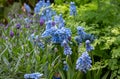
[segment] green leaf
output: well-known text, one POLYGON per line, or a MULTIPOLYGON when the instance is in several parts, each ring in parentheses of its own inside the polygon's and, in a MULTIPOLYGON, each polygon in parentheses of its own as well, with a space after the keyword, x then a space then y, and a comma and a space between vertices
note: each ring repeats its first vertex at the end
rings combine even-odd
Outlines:
POLYGON ((21 64, 20 62, 24 55, 25 54, 23 54, 19 56, 18 59, 18 60, 16 64, 14 70, 15 68, 15 72, 17 72, 18 68, 21 64))
POLYGON ((120 56, 120 47, 118 48, 114 48, 112 51, 112 58, 119 58, 120 56))
POLYGON ((4 62, 8 67, 10 63, 9 63, 8 59, 4 56, 2 57, 4 62))
POLYGON ((60 72, 61 78, 62 79, 66 79, 63 71, 59 69, 58 70, 59 74, 60 72))
POLYGON ((109 75, 110 71, 108 71, 104 74, 106 75, 103 75, 102 79, 107 79, 108 75, 109 75))

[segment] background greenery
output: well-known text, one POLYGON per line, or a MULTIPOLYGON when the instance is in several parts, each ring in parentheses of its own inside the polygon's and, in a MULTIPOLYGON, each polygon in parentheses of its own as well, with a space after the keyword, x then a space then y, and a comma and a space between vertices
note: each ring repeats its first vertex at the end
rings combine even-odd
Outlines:
MULTIPOLYGON (((71 61, 68 61, 69 57, 65 57, 67 58, 65 59, 62 58, 60 54, 62 49, 58 47, 57 46, 58 50, 56 53, 52 53, 55 46, 53 46, 47 45, 46 50, 47 51, 42 51, 37 47, 33 45, 27 40, 31 32, 29 29, 23 29, 20 33, 20 37, 14 36, 16 37, 12 38, 9 37, 9 33, 10 29, 14 26, 11 25, 7 30, 2 27, 0 27, 0 37, 5 36, 8 37, 7 40, 2 39, 0 38, 0 78, 3 79, 23 79, 23 75, 26 73, 37 72, 42 72, 44 73, 44 77, 49 78, 51 79, 53 75, 57 72, 59 72, 61 76, 62 79, 92 79, 120 79, 120 0, 74 0, 77 6, 77 15, 78 16, 74 17, 69 16, 69 6, 70 0, 65 0, 67 1, 61 0, 55 0, 55 5, 51 6, 58 12, 56 13, 62 13, 64 18, 66 21, 66 27, 68 27, 72 29, 72 34, 73 32, 72 39, 73 43, 75 43, 73 39, 76 34, 76 26, 84 26, 86 32, 94 34, 97 38, 93 44, 93 45, 95 49, 96 50, 92 51, 94 62, 92 68, 86 73, 88 74, 83 74, 78 71, 77 72, 74 68, 75 66, 75 62, 71 64, 71 61), (66 60, 69 65, 70 69, 68 72, 63 71, 62 67, 64 66, 62 64, 63 60, 66 60)), ((7 23, 11 22, 7 16, 8 11, 12 13, 10 14, 16 15, 15 9, 17 5, 17 9, 20 14, 22 12, 21 7, 24 1, 20 3, 16 2, 15 1, 12 5, 7 2, 4 1, 6 0, 1 0, 0 5, 5 10, 0 10, 0 17, 1 17, 0 21, 6 23, 7 23), (8 5, 6 7, 6 4, 10 4, 8 5)), ((78 45, 74 44, 71 45, 73 52, 79 52, 79 48, 77 49, 76 50, 77 46, 78 45)), ((36 2, 29 0, 28 3, 32 8, 34 7, 36 2)), ((72 57, 74 57, 74 62, 78 58, 78 54, 73 54, 72 57)), ((17 34, 18 31, 13 29, 17 34)), ((33 24, 33 29, 36 29, 33 24)), ((40 35, 38 31, 36 34, 40 35)))

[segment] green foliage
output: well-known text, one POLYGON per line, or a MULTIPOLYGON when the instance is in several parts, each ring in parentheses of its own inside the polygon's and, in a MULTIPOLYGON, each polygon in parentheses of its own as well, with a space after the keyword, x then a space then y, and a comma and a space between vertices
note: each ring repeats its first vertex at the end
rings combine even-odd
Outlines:
MULTIPOLYGON (((97 36, 95 41, 93 45, 94 45, 95 49, 92 53, 93 53, 94 58, 98 57, 100 59, 95 60, 95 63, 91 69, 91 71, 99 71, 97 70, 102 69, 103 70, 107 68, 108 72, 107 70, 105 74, 100 78, 104 79, 108 78, 109 75, 111 75, 110 79, 117 78, 119 79, 119 77, 118 73, 120 68, 119 69, 120 62, 119 64, 120 50, 120 24, 119 19, 120 21, 119 8, 119 2, 118 0, 114 1, 112 0, 109 0, 105 1, 98 1, 96 2, 94 1, 90 3, 84 5, 80 5, 80 8, 77 9, 78 14, 77 17, 66 17, 65 15, 65 18, 67 21, 66 25, 72 29, 73 37, 75 33, 76 34, 75 28, 73 27, 80 26, 84 26, 88 32, 89 32, 96 35, 97 36), (72 20, 74 19, 75 21, 72 20), (69 23, 72 22, 74 23, 69 23)), ((96 75, 96 72, 93 74, 96 75)), ((65 6, 60 6, 63 7, 65 6)), ((93 77, 92 79, 94 79, 93 77)), ((68 9, 69 11, 69 8, 68 9)))
MULTIPOLYGON (((1 79, 23 79, 23 75, 26 73, 38 72, 42 72, 43 73, 45 78, 50 79, 57 73, 60 74, 61 78, 64 79, 85 79, 83 78, 90 79, 119 79, 120 77, 120 47, 120 19, 119 8, 120 10, 119 4, 119 0, 99 0, 90 2, 90 0, 79 0, 81 1, 75 0, 75 1, 78 6, 77 7, 77 16, 69 16, 69 6, 67 3, 63 4, 63 0, 55 0, 56 4, 52 7, 58 13, 62 13, 66 21, 66 27, 68 27, 73 30, 72 31, 73 35, 72 34, 71 41, 72 39, 70 46, 72 49, 73 53, 71 57, 63 55, 63 49, 58 45, 49 44, 51 45, 44 45, 47 47, 43 50, 36 46, 32 44, 28 40, 28 38, 33 31, 32 32, 33 28, 36 32, 36 35, 41 35, 41 33, 45 29, 41 27, 40 28, 38 24, 33 24, 29 30, 25 28, 24 28, 20 31, 16 30, 15 27, 15 23, 19 22, 19 19, 7 20, 10 22, 9 26, 7 30, 3 27, 0 27, 0 37, 4 38, 5 39, 0 39, 0 76, 1 79), (78 47, 74 39, 74 37, 77 33, 76 28, 76 26, 82 26, 84 27, 86 32, 89 33, 96 35, 96 39, 93 43, 94 49, 94 51, 90 52, 90 56, 92 57, 93 64, 92 62, 92 68, 85 74, 76 70, 75 67, 76 63, 75 63, 77 59, 85 49, 84 48, 84 44, 80 47, 78 47), (68 71, 63 71, 63 61, 66 61, 68 65, 69 69, 68 71), (15 36, 12 38, 10 38, 9 33, 11 29, 15 32, 15 36), (18 38, 17 33, 20 32, 20 36, 18 38), (54 50, 57 49, 57 51, 54 50)), ((11 14, 16 16, 15 12, 20 11, 20 8, 21 4, 17 3, 15 3, 10 9, 5 7, 5 15, 7 18, 6 14, 9 12, 13 12, 11 14), (17 10, 16 8, 17 5, 17 10)), ((22 27, 24 27, 24 21, 21 21, 22 27)), ((35 2, 31 3, 34 7, 35 3, 35 2)), ((69 0, 66 1, 70 2, 69 0)))

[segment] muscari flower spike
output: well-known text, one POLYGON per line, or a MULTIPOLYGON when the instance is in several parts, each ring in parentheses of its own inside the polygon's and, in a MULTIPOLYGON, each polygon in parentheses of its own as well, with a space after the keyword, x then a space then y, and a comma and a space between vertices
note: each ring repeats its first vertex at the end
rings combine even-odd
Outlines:
POLYGON ((52 27, 49 29, 47 29, 43 32, 41 37, 46 38, 44 37, 49 37, 53 36, 57 29, 56 27, 52 27))
POLYGON ((70 5, 70 15, 74 15, 75 17, 76 13, 76 7, 74 2, 71 2, 70 5))
POLYGON ((34 9, 34 13, 36 14, 40 14, 39 13, 44 4, 43 1, 40 0, 36 5, 34 9))
POLYGON ((46 12, 46 20, 48 21, 52 19, 52 15, 50 10, 47 9, 46 12))
POLYGON ((37 73, 33 73, 29 74, 25 74, 24 77, 26 79, 40 79, 41 78, 43 74, 37 73))
POLYGON ((71 55, 72 53, 71 49, 66 40, 64 40, 61 45, 62 46, 64 47, 64 55, 71 55))
POLYGON ((58 24, 59 22, 59 17, 60 16, 56 15, 55 14, 54 19, 55 24, 58 24))
POLYGON ((83 27, 79 26, 77 27, 78 35, 83 39, 85 39, 86 32, 85 32, 83 27))
POLYGON ((94 49, 90 44, 90 40, 86 40, 85 44, 86 42, 86 51, 89 52, 94 49))
POLYGON ((64 71, 68 71, 68 65, 66 61, 63 62, 64 66, 63 69, 64 71))
POLYGON ((75 36, 75 39, 78 44, 79 44, 85 41, 86 33, 85 31, 84 33, 84 28, 79 26, 78 25, 77 30, 78 36, 75 36))
POLYGON ((46 3, 46 7, 50 6, 50 0, 47 0, 46 3))
POLYGON ((82 54, 78 59, 76 63, 76 69, 85 73, 87 72, 87 69, 88 71, 91 67, 91 65, 92 61, 90 56, 89 56, 87 51, 85 52, 82 53, 82 54))

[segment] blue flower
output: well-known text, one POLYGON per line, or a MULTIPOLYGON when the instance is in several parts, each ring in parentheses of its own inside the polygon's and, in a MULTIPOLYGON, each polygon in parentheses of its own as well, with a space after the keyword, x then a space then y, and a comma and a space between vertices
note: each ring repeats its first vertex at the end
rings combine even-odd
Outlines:
POLYGON ((52 19, 52 15, 50 10, 48 8, 46 11, 46 19, 47 21, 52 19))
POLYGON ((81 44, 83 40, 79 37, 81 36, 75 36, 75 40, 78 44, 79 46, 80 42, 81 44))
POLYGON ((60 22, 58 26, 59 29, 60 27, 60 29, 65 26, 65 20, 62 21, 64 22, 60 22))
POLYGON ((95 38, 94 35, 89 34, 85 32, 83 27, 79 26, 78 25, 77 30, 78 36, 75 37, 76 42, 79 44, 86 41, 86 40, 90 40, 91 42, 94 41, 95 38))
POLYGON ((51 29, 52 25, 52 21, 50 19, 47 23, 46 21, 46 30, 51 29))
POLYGON ((86 51, 89 52, 94 49, 90 44, 90 41, 88 40, 86 40, 86 51))
POLYGON ((59 17, 60 16, 56 15, 55 14, 54 19, 55 24, 58 24, 59 22, 59 17))
POLYGON ((78 59, 76 63, 76 69, 85 73, 87 72, 87 69, 88 71, 91 67, 91 65, 92 61, 90 56, 89 56, 87 51, 85 52, 83 52, 83 53, 78 59))
POLYGON ((50 0, 47 0, 46 5, 46 7, 50 6, 50 0))
POLYGON ((44 4, 43 5, 43 1, 40 0, 36 5, 34 9, 34 13, 37 14, 39 14, 41 9, 42 8, 44 4))
POLYGON ((68 65, 66 61, 63 62, 64 65, 63 70, 68 71, 68 65))
POLYGON ((62 46, 64 47, 64 55, 71 55, 72 53, 71 49, 68 44, 66 40, 64 40, 61 45, 62 46))
POLYGON ((64 21, 64 20, 61 13, 60 15, 59 13, 59 21, 60 23, 64 21))
POLYGON ((41 37, 46 38, 44 37, 49 37, 54 35, 54 31, 55 33, 57 29, 54 27, 49 28, 51 29, 47 29, 43 32, 41 37))
POLYGON ((44 13, 43 12, 40 16, 40 19, 44 19, 42 20, 46 21, 46 17, 44 13))
POLYGON ((84 28, 80 26, 77 27, 78 35, 83 39, 85 39, 86 32, 84 32, 84 28))
POLYGON ((57 29, 55 33, 54 34, 53 39, 56 39, 58 41, 54 42, 56 41, 51 41, 55 43, 60 43, 60 44, 64 41, 62 40, 66 40, 68 42, 69 41, 69 37, 71 37, 71 33, 70 29, 64 27, 60 29, 57 29))
POLYGON ((24 77, 26 79, 40 79, 43 74, 37 73, 33 73, 31 74, 25 74, 24 77))
POLYGON ((30 13, 31 11, 31 10, 30 6, 25 3, 24 2, 24 6, 27 13, 30 13))
POLYGON ((71 2, 70 5, 70 15, 74 15, 75 17, 76 13, 76 7, 74 2, 71 2))
POLYGON ((84 28, 83 28, 79 26, 78 25, 77 30, 78 36, 75 37, 76 42, 79 44, 85 41, 86 35, 86 31, 85 33, 84 28))

